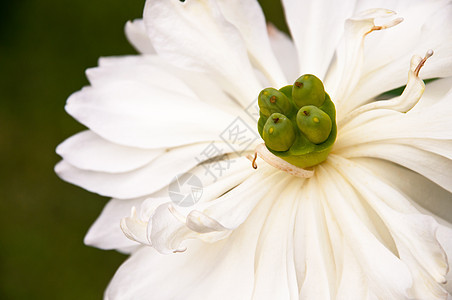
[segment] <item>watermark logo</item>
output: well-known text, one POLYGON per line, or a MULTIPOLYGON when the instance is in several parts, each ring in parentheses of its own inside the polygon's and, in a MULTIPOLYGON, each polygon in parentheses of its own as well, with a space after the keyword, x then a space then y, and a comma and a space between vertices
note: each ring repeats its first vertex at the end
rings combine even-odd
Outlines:
POLYGON ((188 207, 193 205, 198 202, 201 198, 203 193, 203 186, 201 180, 195 175, 191 173, 184 173, 178 175, 173 179, 168 188, 169 196, 172 202, 179 206, 184 207, 188 207))

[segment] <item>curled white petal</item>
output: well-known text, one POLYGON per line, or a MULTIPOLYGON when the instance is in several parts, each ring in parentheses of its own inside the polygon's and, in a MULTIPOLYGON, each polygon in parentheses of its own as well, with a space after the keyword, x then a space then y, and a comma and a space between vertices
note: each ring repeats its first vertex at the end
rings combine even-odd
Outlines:
POLYGON ((344 35, 341 43, 337 50, 337 58, 330 71, 326 80, 325 85, 332 98, 335 102, 339 118, 341 117, 339 113, 345 109, 341 106, 348 105, 347 97, 352 92, 360 78, 362 70, 364 47, 364 38, 371 32, 392 27, 400 23, 403 19, 397 18, 392 20, 382 25, 377 26, 374 19, 381 18, 386 18, 394 16, 395 12, 385 9, 371 9, 362 12, 346 20, 344 35))
POLYGON ((120 226, 122 230, 126 237, 141 244, 150 245, 150 243, 147 237, 147 222, 142 220, 137 216, 136 207, 132 207, 130 217, 126 217, 121 220, 120 226))
POLYGON ((425 89, 425 85, 419 77, 419 71, 422 67, 427 59, 433 55, 433 51, 429 50, 424 58, 417 56, 413 56, 411 60, 410 69, 408 76, 408 82, 401 96, 389 100, 375 101, 355 109, 344 116, 338 123, 338 127, 341 127, 349 121, 362 114, 368 111, 378 109, 390 109, 404 113, 407 112, 415 106, 422 96, 425 89))
POLYGON ((214 231, 226 231, 227 229, 217 221, 201 212, 196 210, 192 210, 189 214, 186 221, 187 227, 197 232, 202 233, 206 233, 214 231))

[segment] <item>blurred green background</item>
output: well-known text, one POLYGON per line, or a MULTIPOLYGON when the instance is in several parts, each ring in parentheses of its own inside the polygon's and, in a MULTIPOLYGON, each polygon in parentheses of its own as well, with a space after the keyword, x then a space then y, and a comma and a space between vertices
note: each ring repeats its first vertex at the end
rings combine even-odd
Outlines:
MULTIPOLYGON (((141 17, 144 0, 16 0, 12 1, 2 1, 0 9, 0 240, 0 299, 101 299, 105 288, 117 268, 126 257, 114 251, 103 251, 83 245, 83 236, 101 211, 107 199, 61 181, 54 173, 53 168, 59 159, 54 150, 56 146, 66 138, 84 128, 64 112, 65 99, 73 92, 88 84, 83 72, 86 68, 96 66, 98 57, 136 53, 122 34, 125 21, 141 17)), ((260 0, 269 20, 281 28, 285 28, 280 5, 276 0, 260 0)))

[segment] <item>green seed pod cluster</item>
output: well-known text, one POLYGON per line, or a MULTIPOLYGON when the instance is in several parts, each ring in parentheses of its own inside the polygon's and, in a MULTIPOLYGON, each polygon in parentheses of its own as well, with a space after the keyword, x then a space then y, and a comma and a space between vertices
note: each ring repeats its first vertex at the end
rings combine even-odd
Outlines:
POLYGON ((335 107, 329 96, 325 91, 321 80, 313 75, 303 75, 297 79, 293 85, 286 86, 278 90, 271 88, 264 89, 259 95, 258 101, 260 112, 260 118, 258 124, 258 130, 268 149, 277 156, 296 166, 304 168, 313 166, 325 161, 336 139, 337 131, 335 117, 335 107))

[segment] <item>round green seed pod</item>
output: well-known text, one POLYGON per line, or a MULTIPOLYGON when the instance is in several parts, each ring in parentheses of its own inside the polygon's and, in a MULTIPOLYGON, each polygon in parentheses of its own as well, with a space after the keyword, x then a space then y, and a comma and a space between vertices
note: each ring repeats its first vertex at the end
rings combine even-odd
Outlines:
POLYGON ((329 136, 332 129, 332 121, 330 117, 326 113, 315 106, 311 105, 302 107, 298 112, 296 118, 298 127, 303 134, 314 144, 320 144, 327 140, 329 136))
POLYGON ((323 84, 320 79, 313 75, 308 74, 302 76, 297 79, 293 85, 292 94, 293 100, 297 107, 298 108, 308 105, 313 105, 319 107, 324 103, 325 97, 325 92, 323 84))
POLYGON ((265 124, 263 130, 262 136, 264 140, 267 147, 275 151, 287 151, 291 147, 295 140, 295 130, 293 125, 291 121, 287 117, 282 114, 278 113, 273 113, 268 119, 265 124))
POLYGON ((261 113, 268 118, 271 114, 276 113, 289 114, 292 109, 292 105, 286 95, 279 91, 273 88, 266 88, 259 93, 258 99, 258 103, 261 113))

